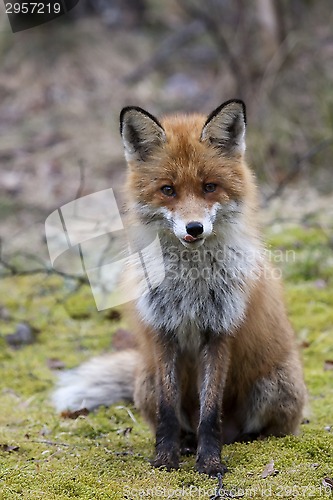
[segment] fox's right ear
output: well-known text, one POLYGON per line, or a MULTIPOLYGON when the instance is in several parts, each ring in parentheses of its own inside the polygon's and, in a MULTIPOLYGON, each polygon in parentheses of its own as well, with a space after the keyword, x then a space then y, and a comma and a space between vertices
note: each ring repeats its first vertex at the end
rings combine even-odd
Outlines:
POLYGON ((133 106, 123 108, 120 114, 120 132, 122 137, 125 150, 125 156, 128 161, 134 160, 139 161, 146 161, 156 148, 164 143, 166 139, 164 129, 155 117, 141 108, 133 106))

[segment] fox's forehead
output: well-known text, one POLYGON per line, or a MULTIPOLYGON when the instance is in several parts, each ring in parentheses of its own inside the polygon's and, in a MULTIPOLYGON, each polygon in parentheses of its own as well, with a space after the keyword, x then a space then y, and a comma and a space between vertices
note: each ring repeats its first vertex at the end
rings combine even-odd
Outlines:
POLYGON ((200 169, 206 162, 206 157, 210 155, 214 152, 206 147, 200 139, 205 121, 205 116, 197 114, 187 115, 175 115, 166 117, 161 123, 165 131, 166 137, 166 141, 163 146, 162 162, 166 170, 178 177, 183 177, 184 174, 194 174, 194 170, 200 169), (187 169, 191 167, 190 171, 187 169))
POLYGON ((163 145, 160 154, 160 160, 150 166, 152 172, 158 177, 163 176, 173 182, 177 182, 183 183, 188 186, 194 183, 201 184, 204 179, 213 181, 213 179, 223 178, 232 172, 237 175, 236 171, 239 162, 235 158, 222 155, 220 151, 208 145, 206 141, 201 140, 202 130, 206 120, 206 116, 197 114, 186 115, 182 115, 167 116, 161 123, 165 131, 166 137, 166 141, 163 145))
POLYGON ((187 115, 185 114, 178 114, 174 115, 170 115, 162 119, 161 123, 165 131, 168 143, 189 142, 199 142, 201 135, 202 129, 204 125, 206 119, 204 115, 196 114, 187 115))

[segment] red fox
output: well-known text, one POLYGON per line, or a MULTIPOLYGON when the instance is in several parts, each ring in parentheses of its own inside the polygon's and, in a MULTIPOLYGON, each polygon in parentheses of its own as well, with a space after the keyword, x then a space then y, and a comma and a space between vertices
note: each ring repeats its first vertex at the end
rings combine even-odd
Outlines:
POLYGON ((273 435, 280 436, 297 432, 302 416, 306 392, 294 334, 287 317, 279 281, 273 274, 262 244, 258 224, 255 180, 244 159, 245 145, 246 112, 244 102, 235 99, 225 102, 207 117, 199 115, 177 115, 164 118, 161 122, 140 107, 125 107, 120 114, 120 128, 129 170, 126 190, 128 197, 128 210, 136 224, 158 227, 166 275, 159 285, 140 297, 133 306, 134 324, 138 348, 91 360, 65 375, 53 398, 58 410, 92 409, 100 405, 109 405, 121 399, 134 401, 156 434, 154 466, 168 469, 178 469, 180 453, 196 452, 196 470, 213 476, 226 471, 221 459, 221 444, 273 435))

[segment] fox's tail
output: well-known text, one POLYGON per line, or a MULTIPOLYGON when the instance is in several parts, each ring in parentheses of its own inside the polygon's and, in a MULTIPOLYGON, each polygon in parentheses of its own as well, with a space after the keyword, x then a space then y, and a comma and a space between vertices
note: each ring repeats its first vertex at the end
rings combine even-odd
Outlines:
POLYGON ((122 400, 133 401, 135 373, 138 365, 140 356, 138 351, 133 350, 124 350, 108 355, 93 358, 76 368, 61 374, 57 388, 53 395, 53 402, 57 410, 61 412, 66 410, 75 411, 85 408, 91 410, 101 405, 108 406, 122 400))

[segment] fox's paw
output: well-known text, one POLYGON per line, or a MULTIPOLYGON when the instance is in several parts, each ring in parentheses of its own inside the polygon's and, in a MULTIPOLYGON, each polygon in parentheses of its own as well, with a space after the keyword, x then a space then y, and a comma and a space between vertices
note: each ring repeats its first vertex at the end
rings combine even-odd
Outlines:
POLYGON ((179 458, 178 453, 173 452, 175 453, 157 453, 155 457, 151 462, 151 465, 156 468, 164 469, 168 471, 174 470, 179 468, 179 458))
POLYGON ((222 478, 227 471, 228 471, 227 467, 223 464, 221 462, 219 459, 213 459, 209 457, 205 459, 201 459, 197 460, 196 465, 196 470, 200 473, 206 474, 210 476, 216 478, 219 474, 222 478))

